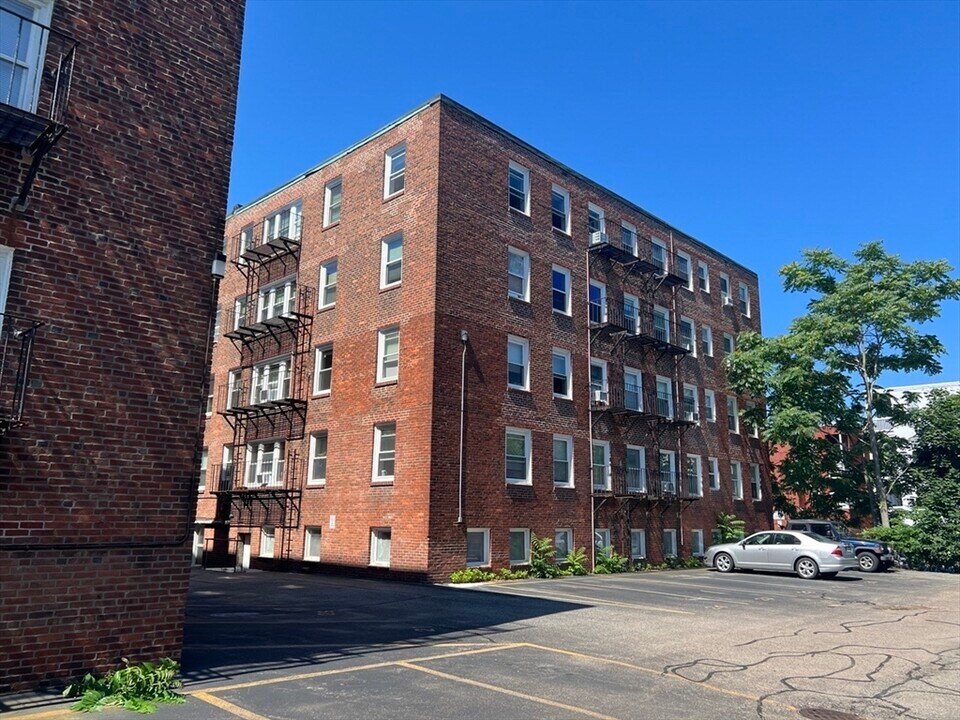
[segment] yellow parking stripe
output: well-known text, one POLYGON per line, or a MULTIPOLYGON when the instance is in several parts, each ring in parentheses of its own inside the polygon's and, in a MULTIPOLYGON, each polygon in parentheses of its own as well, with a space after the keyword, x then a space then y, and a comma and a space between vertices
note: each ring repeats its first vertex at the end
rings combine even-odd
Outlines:
POLYGON ((409 669, 414 670, 441 678, 469 685, 498 693, 557 708, 566 711, 593 718, 597 720, 618 720, 613 717, 594 712, 590 710, 562 703, 552 700, 523 693, 486 683, 450 674, 414 664, 416 661, 411 662, 401 661, 396 665, 409 669))
POLYGON ((240 707, 221 698, 216 697, 205 692, 199 691, 192 694, 193 697, 246 720, 269 720, 268 718, 240 707))

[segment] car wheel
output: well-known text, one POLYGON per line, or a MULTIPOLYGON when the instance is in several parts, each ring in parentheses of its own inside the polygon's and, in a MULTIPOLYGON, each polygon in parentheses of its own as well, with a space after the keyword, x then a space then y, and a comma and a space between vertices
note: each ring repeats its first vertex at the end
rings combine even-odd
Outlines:
POLYGON ((732 556, 727 553, 718 553, 714 559, 714 566, 720 573, 730 573, 734 568, 734 562, 732 556))
POLYGON ((857 557, 859 568, 862 572, 869 572, 867 573, 878 572, 880 569, 880 563, 876 556, 871 552, 862 552, 857 557))
POLYGON ((798 560, 795 566, 795 570, 800 577, 804 579, 815 579, 819 574, 819 567, 815 560, 807 557, 803 557, 798 560))

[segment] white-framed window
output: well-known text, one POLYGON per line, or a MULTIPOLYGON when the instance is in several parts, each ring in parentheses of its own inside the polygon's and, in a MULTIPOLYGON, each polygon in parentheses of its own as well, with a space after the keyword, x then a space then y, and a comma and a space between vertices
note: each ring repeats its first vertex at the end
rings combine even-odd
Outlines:
POLYGON ((713 356, 713 340, 711 327, 704 325, 701 328, 701 351, 704 356, 711 357, 713 356))
POLYGON ((234 447, 231 445, 224 445, 221 454, 221 462, 220 475, 217 480, 222 488, 227 489, 232 489, 234 478, 234 447))
POLYGON ((655 266, 657 274, 665 275, 669 269, 667 248, 664 242, 656 238, 651 238, 651 263, 655 266))
POLYGON ((681 316, 679 324, 680 345, 690 352, 693 357, 697 356, 696 338, 694 322, 689 318, 681 316))
POLYGON ((263 558, 273 558, 275 549, 275 528, 272 526, 263 526, 261 530, 260 547, 259 556, 263 558))
POLYGON ((228 391, 226 405, 227 410, 243 406, 244 402, 243 396, 244 392, 242 381, 242 370, 236 369, 228 372, 228 391))
POLYGON ((257 321, 261 323, 272 318, 287 316, 294 310, 296 291, 296 286, 293 278, 262 288, 258 294, 257 321))
MULTIPOLYGON (((2 314, 5 307, 5 301, 7 292, 8 280, 6 285, 3 279, 3 248, 0 246, 0 314, 2 314)), ((215 310, 215 314, 211 342, 216 344, 221 333, 222 315, 222 308, 219 304, 215 310)))
POLYGON ((571 315, 571 274, 569 269, 554 265, 552 268, 552 307, 554 312, 566 315, 571 315))
POLYGON ((247 452, 245 486, 253 488, 258 487, 277 487, 283 484, 284 459, 285 445, 284 441, 267 441, 247 444, 246 454, 247 452))
POLYGON ((609 400, 607 366, 607 362, 599 359, 591 359, 590 368, 591 396, 591 402, 595 404, 604 405, 608 404, 609 400))
POLYGON ((760 470, 759 464, 750 464, 751 496, 752 501, 760 501, 762 498, 762 488, 760 470))
POLYGON ((635 256, 638 254, 637 237, 637 231, 635 226, 628 222, 622 220, 621 225, 621 247, 627 252, 635 256))
POLYGON ((238 240, 238 256, 240 264, 246 264, 246 260, 243 256, 248 251, 251 246, 253 234, 253 225, 251 224, 241 229, 238 240))
POLYGON ((698 286, 701 292, 710 293, 710 283, 708 265, 702 261, 698 261, 698 286))
POLYGON ((3 29, 2 43, 0 47, 0 102, 10 105, 30 113, 36 113, 45 52, 46 40, 42 26, 49 26, 53 4, 52 0, 4 0, 0 9, 0 25, 3 29))
POLYGON ((608 441, 593 440, 592 449, 591 469, 593 488, 596 490, 611 490, 611 482, 610 446, 608 441))
POLYGON ((716 408, 715 391, 708 389, 704 389, 704 404, 706 421, 714 423, 716 422, 716 408))
POLYGON ((332 344, 328 344, 315 349, 314 385, 313 390, 314 394, 330 394, 332 383, 333 345, 332 344))
POLYGON ((466 563, 467 567, 480 567, 489 566, 490 562, 490 533, 489 529, 468 528, 466 532, 466 563))
POLYGON ((670 343, 670 310, 661 306, 655 305, 653 308, 653 329, 655 339, 661 342, 670 343))
POLYGON ((571 355, 569 351, 557 348, 552 349, 553 396, 557 398, 570 399, 572 396, 572 386, 571 355))
POLYGON ((559 563, 564 562, 568 554, 574 550, 573 537, 572 529, 566 528, 559 528, 555 530, 554 545, 555 551, 555 562, 559 563))
POLYGON ((574 483, 573 462, 573 438, 565 435, 553 435, 553 482, 556 487, 573 487, 574 483))
POLYGON ((342 178, 337 178, 325 184, 324 199, 324 205, 323 226, 327 227, 339 222, 341 214, 342 188, 342 178))
POLYGON ((676 458, 676 452, 671 450, 659 450, 659 475, 661 490, 662 493, 671 495, 676 494, 677 487, 676 484, 677 475, 676 458))
POLYGON ((691 529, 691 552, 694 557, 701 557, 704 553, 704 544, 703 531, 700 529, 691 529))
POLYGON ((380 288, 383 289, 399 285, 402 280, 403 252, 403 233, 399 232, 381 239, 381 261, 380 288))
POLYGON ((327 469, 328 435, 326 431, 311 434, 309 450, 310 454, 310 458, 307 482, 310 485, 324 485, 326 481, 327 469))
POLYGON ((509 538, 509 560, 511 565, 515 565, 526 564, 530 562, 530 530, 527 528, 511 528, 509 538))
POLYGON ((741 469, 741 463, 738 461, 731 461, 730 465, 732 488, 732 497, 736 500, 743 500, 743 489, 741 469))
POLYGON ((551 194, 551 220, 553 228, 569 235, 570 233, 570 195, 565 189, 553 184, 551 194))
POLYGON ((677 530, 664 528, 662 533, 663 551, 665 557, 676 557, 678 553, 677 546, 677 530))
POLYGON ((687 454, 685 464, 685 478, 687 486, 687 492, 690 497, 700 497, 703 495, 702 478, 702 467, 700 455, 687 454))
POLYGON ((205 416, 209 418, 212 416, 214 407, 215 381, 215 376, 211 375, 209 379, 208 384, 205 411, 205 416))
POLYGON ((734 396, 727 396, 726 402, 727 408, 727 421, 729 433, 739 434, 739 420, 737 400, 734 396))
POLYGON ((724 353, 727 355, 732 354, 735 350, 735 341, 733 336, 728 333, 724 333, 723 338, 724 353))
POLYGON ((233 330, 237 330, 239 328, 247 325, 248 298, 245 294, 235 299, 234 308, 234 317, 233 330))
POLYGON ((250 400, 251 404, 261 404, 290 398, 290 357, 267 362, 254 367, 252 375, 253 379, 250 400))
POLYGON ((639 412, 643 410, 642 374, 640 370, 629 367, 624 367, 624 408, 639 412))
POLYGON ((645 457, 645 449, 639 446, 627 445, 625 458, 626 484, 627 493, 640 494, 647 492, 645 457))
POLYGON ((605 323, 607 319, 606 284, 595 280, 590 280, 588 293, 589 309, 589 317, 590 323, 595 325, 605 323))
POLYGON ((334 306, 336 302, 337 290, 338 264, 337 259, 334 259, 320 265, 320 285, 319 302, 318 306, 322 309, 334 306))
POLYGON ((376 381, 380 383, 397 381, 399 364, 399 338, 400 330, 398 326, 378 330, 377 370, 376 381))
POLYGON ((374 427, 373 475, 371 480, 375 483, 394 483, 395 475, 396 435, 396 422, 391 422, 377 423, 374 427))
POLYGON ((708 483, 709 490, 720 490, 720 484, 719 463, 717 458, 713 457, 708 457, 707 461, 708 483))
POLYGON ((527 339, 509 335, 507 342, 507 388, 523 390, 529 390, 529 343, 527 339))
POLYGON ((672 379, 662 376, 656 376, 656 386, 657 414, 661 417, 670 418, 674 418, 674 402, 673 383, 672 379))
POLYGON ((728 275, 724 273, 719 273, 719 283, 720 297, 723 304, 728 305, 731 299, 730 288, 730 279, 728 275))
POLYGON ((319 562, 321 555, 321 527, 306 527, 305 530, 303 560, 313 562, 319 562))
POLYGON ((370 551, 370 557, 369 564, 372 566, 385 567, 390 567, 391 544, 392 536, 392 529, 388 527, 383 527, 379 528, 371 528, 370 551))
POLYGON ((268 215, 264 220, 264 240, 282 239, 295 240, 300 239, 301 221, 301 205, 299 201, 268 215))
POLYGON ((400 143, 385 152, 384 171, 384 199, 388 198, 398 194, 404 190, 405 184, 406 150, 405 143, 400 143))
POLYGON ((639 299, 635 296, 624 292, 623 301, 623 318, 624 326, 628 332, 635 335, 639 332, 639 310, 640 306, 639 299))
POLYGON ((591 203, 588 203, 588 230, 590 243, 600 242, 603 233, 605 233, 605 215, 604 210, 591 203), (601 235, 595 235, 599 232, 601 235))
POLYGON ((528 430, 508 427, 505 431, 505 478, 507 484, 532 485, 532 445, 531 432, 528 430))
POLYGON ((688 253, 681 251, 677 251, 676 256, 676 273, 683 281, 683 287, 689 290, 693 291, 693 284, 692 261, 688 253))
POLYGON ((510 160, 508 170, 508 205, 510 209, 529 216, 530 212, 530 177, 528 169, 510 160))
POLYGON ((630 529, 631 547, 631 560, 642 560, 646 558, 646 534, 644 529, 630 529))
POLYGON ((508 247, 508 297, 524 301, 529 301, 529 293, 530 261, 529 254, 513 247, 508 247))
POLYGON ((740 283, 739 286, 739 309, 741 314, 749 318, 751 313, 750 313, 749 290, 747 285, 740 283))
POLYGON ((696 386, 684 383, 683 388, 683 419, 690 422, 699 423, 700 417, 698 395, 698 390, 696 386))
POLYGON ((198 492, 204 492, 206 488, 206 481, 209 459, 209 453, 207 448, 203 448, 201 455, 200 470, 198 488, 198 492))
POLYGON ((606 528, 596 528, 594 531, 594 545, 596 550, 600 551, 612 546, 610 532, 610 530, 606 528))

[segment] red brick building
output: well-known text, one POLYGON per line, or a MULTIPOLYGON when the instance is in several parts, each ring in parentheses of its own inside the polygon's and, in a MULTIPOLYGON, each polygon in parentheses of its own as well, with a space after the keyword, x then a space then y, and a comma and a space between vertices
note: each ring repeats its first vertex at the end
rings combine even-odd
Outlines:
POLYGON ((221 287, 219 328, 205 444, 208 467, 199 504, 194 556, 209 565, 334 567, 440 580, 466 565, 499 568, 528 561, 531 533, 552 538, 562 548, 608 545, 636 559, 699 553, 710 542, 717 511, 735 512, 753 529, 770 528, 771 508, 766 453, 738 416, 748 400, 727 394, 721 360, 739 331, 761 327, 756 274, 442 96, 227 217, 226 249, 232 264, 221 287))
POLYGON ((211 263, 219 250, 228 182, 244 7, 242 2, 110 2, 102 0, 4 0, 0 8, 3 43, 0 55, 0 415, 0 691, 30 687, 117 665, 121 656, 144 660, 179 655, 200 460, 203 386, 214 297, 211 263))

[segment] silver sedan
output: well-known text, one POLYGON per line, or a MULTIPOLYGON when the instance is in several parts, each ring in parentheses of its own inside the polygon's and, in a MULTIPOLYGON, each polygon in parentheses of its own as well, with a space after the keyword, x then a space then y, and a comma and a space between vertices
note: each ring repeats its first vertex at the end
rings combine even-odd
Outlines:
POLYGON ((821 576, 827 578, 836 576, 838 572, 857 569, 858 565, 853 547, 841 541, 837 542, 810 532, 790 531, 765 531, 756 533, 738 542, 715 545, 708 548, 705 554, 705 564, 725 573, 738 569, 752 569, 795 573, 806 580, 821 576))

